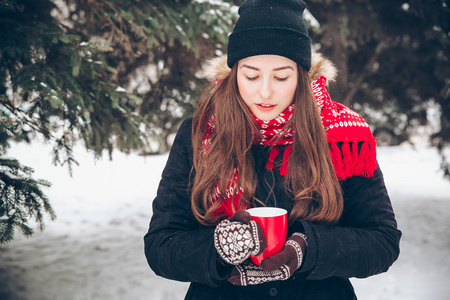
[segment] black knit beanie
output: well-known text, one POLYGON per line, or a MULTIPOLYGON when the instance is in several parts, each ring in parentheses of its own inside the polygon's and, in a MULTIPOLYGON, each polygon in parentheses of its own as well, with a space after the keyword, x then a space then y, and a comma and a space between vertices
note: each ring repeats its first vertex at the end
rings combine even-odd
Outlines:
POLYGON ((228 59, 227 63, 230 68, 238 61, 244 58, 257 55, 277 55, 286 57, 296 62, 305 69, 309 71, 311 67, 311 41, 308 35, 305 23, 303 19, 303 12, 305 8, 305 3, 301 0, 246 0, 240 7, 238 12, 240 16, 229 39, 228 46, 228 59))

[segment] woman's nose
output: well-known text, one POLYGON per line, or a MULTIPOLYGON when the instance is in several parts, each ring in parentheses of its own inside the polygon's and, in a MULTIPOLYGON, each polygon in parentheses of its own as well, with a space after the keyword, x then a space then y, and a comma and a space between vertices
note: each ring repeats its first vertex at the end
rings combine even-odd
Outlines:
POLYGON ((262 81, 262 86, 260 92, 262 98, 264 99, 268 99, 272 97, 273 93, 273 89, 270 82, 264 81, 263 83, 262 81))

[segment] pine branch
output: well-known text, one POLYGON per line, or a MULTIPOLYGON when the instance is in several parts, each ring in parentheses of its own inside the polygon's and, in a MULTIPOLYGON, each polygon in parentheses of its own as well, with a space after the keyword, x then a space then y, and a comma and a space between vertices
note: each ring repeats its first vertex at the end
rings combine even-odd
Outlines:
POLYGON ((31 168, 22 165, 15 159, 0 157, 0 243, 7 243, 14 237, 14 228, 19 227, 24 235, 30 236, 34 233, 28 222, 27 216, 33 217, 42 231, 44 227, 43 216, 43 212, 49 215, 53 221, 56 217, 55 213, 48 200, 40 187, 51 187, 50 183, 44 180, 35 180, 30 175, 34 172, 31 168))

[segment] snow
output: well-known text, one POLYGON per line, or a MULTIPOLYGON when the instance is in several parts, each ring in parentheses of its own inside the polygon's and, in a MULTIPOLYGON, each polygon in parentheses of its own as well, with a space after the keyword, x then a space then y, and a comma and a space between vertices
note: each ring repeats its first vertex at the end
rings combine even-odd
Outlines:
MULTIPOLYGON (((167 155, 145 157, 114 152, 112 161, 106 159, 95 161, 92 155, 78 147, 75 153, 80 165, 74 167, 72 178, 66 168, 51 166, 50 146, 34 143, 14 145, 7 154, 36 170, 34 177, 49 180, 54 185, 46 191, 58 216, 57 221, 46 220, 46 229, 42 232, 37 231, 32 238, 25 238, 17 231, 13 241, 0 247, 0 299, 52 300, 59 299, 135 299, 149 299, 160 300, 183 299, 188 285, 156 276, 147 265, 143 251, 143 236, 146 232, 151 215, 151 205, 167 155)), ((415 148, 407 145, 378 149, 378 155, 400 228, 403 232, 400 257, 388 272, 365 279, 352 279, 359 299, 368 300, 420 300, 424 299, 445 300, 450 296, 450 286, 447 278, 450 274, 450 182, 444 180, 439 170, 439 158, 434 149, 423 146, 415 148)))

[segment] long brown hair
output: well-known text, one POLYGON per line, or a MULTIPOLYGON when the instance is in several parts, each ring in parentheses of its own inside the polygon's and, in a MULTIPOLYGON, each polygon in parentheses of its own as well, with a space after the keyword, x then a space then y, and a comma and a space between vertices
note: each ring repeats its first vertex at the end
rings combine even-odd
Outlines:
MULTIPOLYGON (((235 64, 228 75, 212 93, 210 88, 201 97, 194 114, 192 136, 194 155, 191 201, 192 211, 199 222, 206 225, 218 224, 221 216, 213 216, 226 197, 224 192, 219 200, 213 203, 211 201, 217 185, 220 191, 226 191, 236 166, 239 177, 234 193, 241 187, 243 191, 239 201, 241 210, 258 200, 253 198, 257 182, 251 150, 255 133, 260 131, 250 111, 240 95, 237 84, 237 64, 235 64), (208 150, 205 152, 204 140, 207 120, 214 115, 215 129, 208 150)), ((294 136, 291 154, 289 158, 286 188, 291 195, 294 205, 289 217, 290 223, 299 218, 305 220, 326 224, 335 223, 339 218, 343 209, 343 199, 340 186, 330 156, 326 136, 311 88, 308 72, 298 65, 298 83, 293 102, 295 106, 292 118, 286 125, 294 128, 294 136)))

